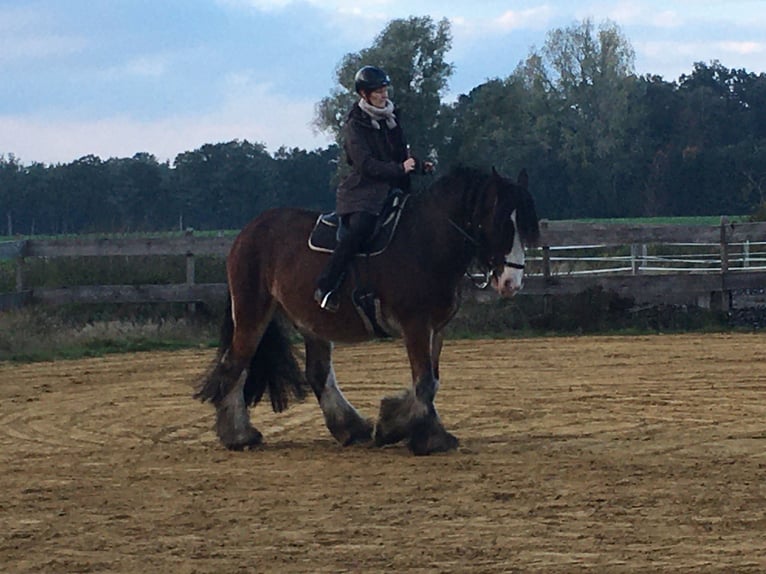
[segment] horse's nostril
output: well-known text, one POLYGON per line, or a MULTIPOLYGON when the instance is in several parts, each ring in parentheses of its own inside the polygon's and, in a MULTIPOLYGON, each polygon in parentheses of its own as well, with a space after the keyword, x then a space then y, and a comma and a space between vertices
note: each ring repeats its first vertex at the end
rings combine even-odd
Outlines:
POLYGON ((506 279, 503 284, 503 290, 505 293, 509 293, 513 294, 517 292, 521 289, 521 283, 515 282, 510 279, 506 279))

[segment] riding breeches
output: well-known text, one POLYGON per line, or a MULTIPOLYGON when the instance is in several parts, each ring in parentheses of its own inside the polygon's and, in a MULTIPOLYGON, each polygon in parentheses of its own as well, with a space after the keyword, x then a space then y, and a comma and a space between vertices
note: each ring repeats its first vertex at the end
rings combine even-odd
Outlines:
POLYGON ((335 290, 341 285, 347 269, 351 261, 374 232, 377 216, 367 212, 355 212, 341 216, 344 230, 339 239, 338 243, 327 264, 317 280, 317 287, 326 292, 335 290))

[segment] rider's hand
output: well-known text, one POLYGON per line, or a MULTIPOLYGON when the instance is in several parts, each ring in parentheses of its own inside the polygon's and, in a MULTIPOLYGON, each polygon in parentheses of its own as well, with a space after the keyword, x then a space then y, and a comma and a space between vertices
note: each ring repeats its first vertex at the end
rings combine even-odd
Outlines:
POLYGON ((424 161, 423 164, 423 173, 432 173, 434 170, 435 166, 433 162, 429 161, 424 161))
POLYGON ((407 174, 415 170, 416 166, 416 162, 415 158, 409 157, 411 158, 406 159, 402 164, 405 174, 407 174))

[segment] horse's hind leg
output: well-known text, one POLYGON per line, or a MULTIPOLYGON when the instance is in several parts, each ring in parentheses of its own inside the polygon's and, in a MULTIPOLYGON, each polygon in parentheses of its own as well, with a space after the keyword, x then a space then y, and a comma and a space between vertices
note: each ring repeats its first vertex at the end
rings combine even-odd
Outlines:
POLYGON ((306 377, 317 398, 323 413, 326 425, 335 439, 344 446, 359 443, 369 442, 372 437, 373 424, 364 418, 360 414, 348 401, 338 387, 332 363, 332 344, 326 341, 305 336, 306 358, 306 377))
POLYGON ((245 375, 243 373, 244 367, 238 367, 239 373, 234 384, 230 386, 230 390, 215 404, 216 410, 216 432, 222 444, 231 450, 239 450, 260 445, 263 439, 262 434, 251 424, 247 405, 244 396, 245 375))
POLYGON ((254 324, 242 319, 242 313, 236 318, 230 307, 224 320, 221 336, 221 347, 218 360, 205 378, 195 397, 205 401, 211 401, 216 409, 216 433, 222 444, 233 451, 258 445, 262 442, 262 434, 251 424, 244 393, 245 378, 243 373, 255 351, 271 318, 272 310, 262 309, 259 315, 262 319, 254 324))

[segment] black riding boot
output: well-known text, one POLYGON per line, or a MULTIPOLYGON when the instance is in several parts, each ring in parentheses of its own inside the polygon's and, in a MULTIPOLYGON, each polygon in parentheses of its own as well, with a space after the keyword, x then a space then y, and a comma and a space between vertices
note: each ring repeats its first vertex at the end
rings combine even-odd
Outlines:
POLYGON ((340 303, 338 294, 342 285, 349 264, 364 243, 373 233, 376 221, 376 215, 364 212, 357 212, 343 216, 343 224, 345 231, 342 235, 335 250, 331 255, 330 259, 317 280, 314 298, 321 308, 331 312, 337 311, 340 303))

